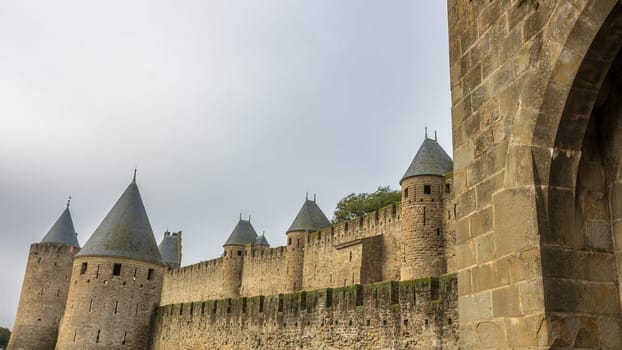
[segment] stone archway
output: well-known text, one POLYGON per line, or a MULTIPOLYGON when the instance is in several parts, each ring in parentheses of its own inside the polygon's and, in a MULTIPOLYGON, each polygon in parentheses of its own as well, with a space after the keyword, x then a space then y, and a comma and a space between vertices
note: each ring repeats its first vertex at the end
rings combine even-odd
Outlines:
POLYGON ((459 291, 461 340, 464 348, 621 348, 618 273, 617 210, 622 204, 618 191, 620 134, 617 126, 622 117, 617 117, 618 99, 617 86, 606 81, 620 81, 615 62, 622 43, 621 6, 618 0, 576 0, 471 2, 466 0, 449 0, 448 4, 454 137, 454 175, 457 203, 456 244, 459 291))
POLYGON ((545 308, 550 327, 551 344, 555 347, 582 348, 615 348, 620 346, 620 307, 619 268, 622 257, 622 236, 616 240, 617 221, 622 218, 619 208, 622 189, 618 186, 622 147, 622 57, 619 52, 622 45, 622 5, 617 4, 612 9, 585 53, 568 93, 554 138, 548 183, 542 184, 546 203, 538 209, 545 212, 539 225, 545 308))

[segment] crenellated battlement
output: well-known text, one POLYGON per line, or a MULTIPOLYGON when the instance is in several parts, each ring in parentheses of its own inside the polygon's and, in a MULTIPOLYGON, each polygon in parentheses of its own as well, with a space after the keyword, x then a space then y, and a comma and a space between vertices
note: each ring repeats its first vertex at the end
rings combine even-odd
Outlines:
POLYGON ((414 346, 451 345, 457 340, 457 275, 445 275, 438 278, 429 278, 399 282, 391 281, 274 295, 210 300, 164 305, 157 309, 155 321, 155 333, 151 347, 161 349, 194 348, 198 347, 212 349, 255 348, 315 348, 328 342, 338 349, 355 343, 366 348, 393 348, 404 349, 414 346), (397 335, 401 339, 396 348, 394 341, 397 335))

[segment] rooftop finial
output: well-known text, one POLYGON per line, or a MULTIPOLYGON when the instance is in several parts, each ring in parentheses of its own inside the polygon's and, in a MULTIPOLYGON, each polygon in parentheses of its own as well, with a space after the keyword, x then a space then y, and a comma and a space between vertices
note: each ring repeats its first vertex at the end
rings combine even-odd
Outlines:
POLYGON ((434 134, 434 140, 437 141, 437 132, 435 129, 434 134))
POLYGON ((428 138, 427 125, 425 128, 425 138, 427 139, 428 138))
POLYGON ((308 200, 308 192, 306 192, 305 200, 308 200))
POLYGON ((137 167, 135 167, 133 177, 132 183, 136 184, 134 183, 136 183, 136 179, 137 167))
POLYGON ((68 210, 70 206, 71 196, 72 195, 69 195, 66 206, 67 208, 68 210))
POLYGON ((314 194, 313 198, 313 202, 316 202, 316 194, 314 194))
POLYGON ((251 216, 249 213, 248 221, 250 222, 251 220, 251 216))
POLYGON ((242 214, 240 211, 239 219, 242 220, 242 214))

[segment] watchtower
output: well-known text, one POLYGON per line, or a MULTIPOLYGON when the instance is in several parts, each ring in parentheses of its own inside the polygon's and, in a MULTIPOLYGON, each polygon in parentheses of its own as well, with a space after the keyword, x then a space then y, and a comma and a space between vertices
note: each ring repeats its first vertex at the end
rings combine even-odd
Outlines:
POLYGON ((59 332, 57 349, 145 349, 149 347, 151 318, 160 300, 164 268, 156 242, 134 176, 134 179, 89 239, 82 250, 75 256, 66 309, 59 332))
POLYGON ((234 229, 223 246, 224 247, 223 266, 223 297, 227 298, 238 297, 240 293, 241 282, 245 248, 245 244, 254 244, 258 237, 256 232, 249 220, 243 220, 240 215, 240 218, 234 229))
POLYGON ((406 280, 439 275, 446 272, 445 247, 445 237, 443 221, 444 207, 443 203, 444 193, 452 190, 446 186, 444 177, 452 171, 453 163, 449 156, 438 143, 436 139, 427 138, 427 132, 425 138, 409 167, 400 182, 402 190, 402 207, 401 218, 402 254, 401 279, 406 280))
POLYGON ((330 222, 316 203, 315 198, 311 201, 307 197, 303 205, 287 231, 287 249, 286 253, 287 269, 287 283, 289 283, 287 290, 293 292, 301 289, 302 285, 304 254, 304 249, 309 232, 317 231, 331 225, 330 222))
POLYGON ((68 202, 66 208, 41 241, 31 245, 15 323, 7 349, 54 349, 56 342, 60 320, 65 309, 72 267, 73 257, 80 249, 70 212, 68 202))

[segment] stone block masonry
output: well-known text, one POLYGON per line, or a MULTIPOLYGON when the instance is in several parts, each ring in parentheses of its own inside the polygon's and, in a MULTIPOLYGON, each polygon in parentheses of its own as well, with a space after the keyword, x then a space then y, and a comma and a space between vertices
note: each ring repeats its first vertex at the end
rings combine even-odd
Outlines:
POLYGON ((163 305, 159 307, 156 314, 151 347, 156 350, 179 349, 428 349, 457 349, 458 334, 457 295, 457 275, 444 275, 438 278, 429 278, 399 282, 391 281, 276 295, 200 301, 190 303, 163 305))

